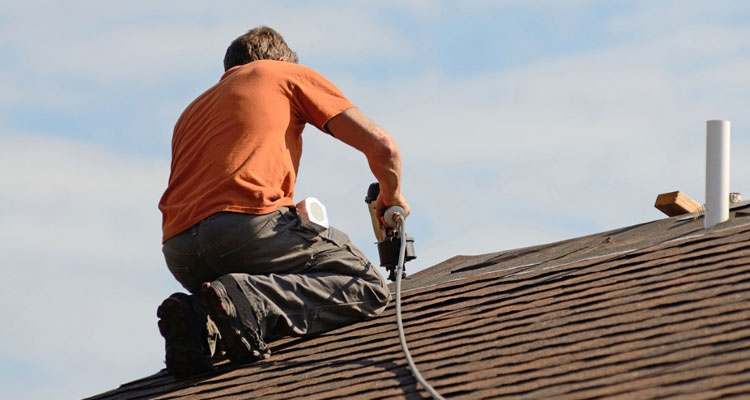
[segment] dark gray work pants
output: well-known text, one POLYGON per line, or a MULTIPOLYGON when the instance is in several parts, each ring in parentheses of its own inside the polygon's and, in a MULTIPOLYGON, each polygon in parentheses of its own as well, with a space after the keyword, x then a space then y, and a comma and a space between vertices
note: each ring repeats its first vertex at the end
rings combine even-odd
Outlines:
POLYGON ((164 243, 163 250, 168 267, 177 280, 191 293, 197 293, 202 283, 211 281, 228 274, 236 281, 255 311, 263 338, 269 341, 283 336, 312 334, 322 332, 381 313, 390 299, 390 293, 381 274, 350 241, 344 233, 333 228, 323 230, 299 217, 293 207, 285 207, 271 214, 255 215, 227 212, 214 214, 164 243))

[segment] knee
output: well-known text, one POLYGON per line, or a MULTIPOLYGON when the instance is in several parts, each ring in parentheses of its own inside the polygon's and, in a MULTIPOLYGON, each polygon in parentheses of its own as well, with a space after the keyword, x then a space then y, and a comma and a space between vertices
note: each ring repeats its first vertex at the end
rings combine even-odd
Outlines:
POLYGON ((371 316, 379 315, 385 310, 391 299, 391 294, 389 289, 382 280, 381 282, 377 283, 370 283, 368 286, 370 290, 370 308, 369 313, 370 311, 371 316))

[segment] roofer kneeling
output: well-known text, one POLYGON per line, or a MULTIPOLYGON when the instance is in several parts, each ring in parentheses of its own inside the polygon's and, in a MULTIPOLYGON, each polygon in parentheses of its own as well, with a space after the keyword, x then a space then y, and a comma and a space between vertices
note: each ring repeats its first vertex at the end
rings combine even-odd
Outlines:
POLYGON ((400 189, 401 157, 392 137, 351 104, 335 86, 312 69, 297 64, 297 57, 275 30, 260 26, 234 40, 226 52, 223 77, 187 107, 173 128, 171 172, 167 188, 158 205, 163 214, 163 251, 169 271, 192 294, 174 293, 157 310, 160 331, 166 341, 166 370, 177 376, 186 376, 213 369, 211 357, 223 353, 234 362, 244 363, 269 356, 268 342, 283 336, 316 334, 383 312, 391 296, 381 275, 341 230, 320 228, 297 215, 292 197, 302 150, 302 129, 308 123, 363 152, 381 188, 377 203, 380 216, 388 206, 399 206, 410 212, 400 189))

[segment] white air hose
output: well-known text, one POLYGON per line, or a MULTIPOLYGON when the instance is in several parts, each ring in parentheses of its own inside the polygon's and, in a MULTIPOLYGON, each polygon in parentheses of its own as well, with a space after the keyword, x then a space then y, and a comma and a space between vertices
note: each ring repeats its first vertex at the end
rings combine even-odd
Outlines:
POLYGON ((391 207, 386 212, 385 218, 387 223, 392 222, 398 226, 398 232, 401 241, 397 268, 396 273, 396 316, 400 343, 404 354, 414 377, 429 393, 433 399, 440 400, 445 400, 421 375, 414 362, 407 346, 403 325, 401 311, 401 281, 404 263, 406 247, 405 220, 404 218, 405 212, 401 209, 397 207, 391 207), (399 210, 391 210, 397 208, 399 210))

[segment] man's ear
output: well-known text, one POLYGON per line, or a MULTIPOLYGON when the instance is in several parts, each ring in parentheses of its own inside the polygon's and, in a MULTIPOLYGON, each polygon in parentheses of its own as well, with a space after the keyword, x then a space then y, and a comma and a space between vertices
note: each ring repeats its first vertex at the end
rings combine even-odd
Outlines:
POLYGON ((279 56, 278 61, 285 61, 284 57, 282 57, 284 56, 280 57, 279 56))

